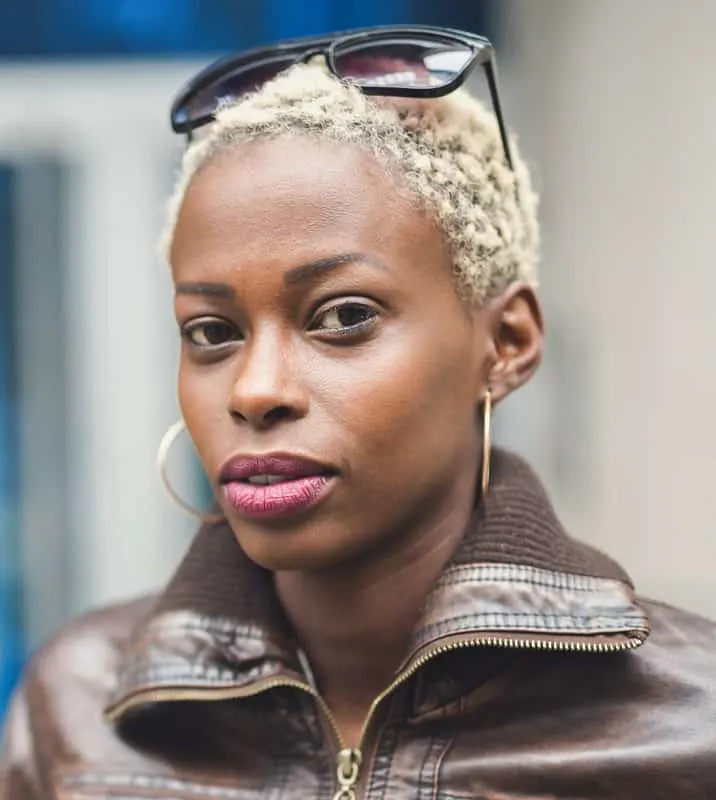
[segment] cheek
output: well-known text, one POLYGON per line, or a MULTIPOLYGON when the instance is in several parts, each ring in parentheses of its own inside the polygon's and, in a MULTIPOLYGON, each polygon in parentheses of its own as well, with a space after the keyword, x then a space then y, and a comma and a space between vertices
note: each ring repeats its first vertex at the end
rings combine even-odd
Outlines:
POLYGON ((215 432, 226 416, 226 394, 222 391, 223 383, 218 373, 208 378, 197 375, 192 366, 182 363, 179 370, 178 387, 178 397, 180 409, 186 425, 188 433, 193 442, 201 461, 206 465, 212 457, 212 445, 216 445, 217 438, 215 432))
POLYGON ((459 338, 442 334, 432 338, 406 337, 406 343, 378 347, 371 356, 346 366, 340 376, 333 375, 337 386, 330 394, 332 401, 326 410, 353 438, 352 445, 362 453, 369 456, 404 458, 406 450, 421 451, 445 447, 449 438, 464 439, 474 426, 476 404, 474 394, 476 364, 471 349, 459 338))

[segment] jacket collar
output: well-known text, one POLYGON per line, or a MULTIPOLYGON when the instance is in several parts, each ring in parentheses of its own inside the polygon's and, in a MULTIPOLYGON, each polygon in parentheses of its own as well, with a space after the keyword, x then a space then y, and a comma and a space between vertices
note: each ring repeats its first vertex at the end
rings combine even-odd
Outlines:
MULTIPOLYGON (((649 634, 649 619, 635 600, 632 582, 622 568, 602 553, 567 536, 542 487, 530 468, 519 457, 496 449, 493 456, 491 489, 477 508, 460 546, 429 596, 402 670, 419 664, 425 654, 467 644, 586 650, 626 649, 641 644, 649 634)), ((226 523, 202 527, 178 570, 148 616, 137 628, 123 659, 117 687, 107 712, 115 718, 139 698, 160 699, 163 691, 181 690, 182 697, 222 688, 231 692, 276 679, 306 682, 297 644, 280 608, 269 573, 246 558, 226 523)))

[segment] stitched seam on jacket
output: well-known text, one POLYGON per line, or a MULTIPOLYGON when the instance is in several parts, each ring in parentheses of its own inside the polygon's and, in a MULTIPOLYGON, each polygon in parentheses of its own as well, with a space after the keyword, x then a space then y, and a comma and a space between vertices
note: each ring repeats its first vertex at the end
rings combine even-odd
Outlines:
POLYGON ((462 565, 448 568, 438 582, 438 586, 453 585, 460 583, 490 583, 501 582, 514 583, 581 592, 616 590, 623 593, 631 594, 629 587, 617 580, 543 570, 536 567, 492 564, 481 564, 477 565, 462 565))
POLYGON ((163 791, 178 791, 201 797, 216 797, 228 800, 243 800, 246 796, 246 791, 171 778, 165 778, 161 776, 154 776, 131 774, 116 774, 92 772, 85 772, 78 774, 61 776, 60 781, 63 788, 76 788, 81 791, 85 788, 100 786, 107 788, 151 790, 156 789, 163 791))
POLYGON ((644 617, 635 615, 622 615, 618 617, 612 617, 601 615, 579 617, 567 615, 550 615, 519 613, 496 613, 462 615, 431 624, 422 630, 420 639, 424 639, 447 628, 452 633, 478 627, 508 630, 528 627, 543 632, 557 633, 584 632, 598 633, 602 631, 606 633, 623 632, 627 625, 642 626, 645 622, 644 617), (554 619, 555 624, 549 624, 554 619))

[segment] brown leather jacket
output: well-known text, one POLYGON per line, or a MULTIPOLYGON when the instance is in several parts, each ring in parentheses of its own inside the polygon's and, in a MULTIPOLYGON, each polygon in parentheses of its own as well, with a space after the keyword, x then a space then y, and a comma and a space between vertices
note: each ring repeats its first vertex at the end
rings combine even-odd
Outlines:
POLYGON ((491 799, 688 800, 716 798, 716 625, 703 619, 660 604, 637 601, 627 577, 616 563, 565 535, 535 477, 517 458, 497 453, 491 489, 453 559, 430 596, 405 661, 391 686, 377 699, 359 752, 344 749, 332 729, 329 714, 310 683, 307 667, 277 605, 269 576, 246 560, 226 526, 202 529, 175 577, 160 597, 88 614, 69 625, 34 658, 17 693, 7 723, 0 777, 1 800, 132 798, 240 800, 251 798, 491 799))

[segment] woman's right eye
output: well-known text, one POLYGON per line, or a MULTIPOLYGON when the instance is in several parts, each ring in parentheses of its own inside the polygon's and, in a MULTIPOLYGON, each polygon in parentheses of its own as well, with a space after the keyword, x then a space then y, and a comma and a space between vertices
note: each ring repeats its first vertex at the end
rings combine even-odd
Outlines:
POLYGON ((202 319, 185 324, 182 329, 182 335, 190 344, 198 348, 212 348, 219 347, 230 342, 239 340, 239 333, 234 325, 219 319, 202 319))

